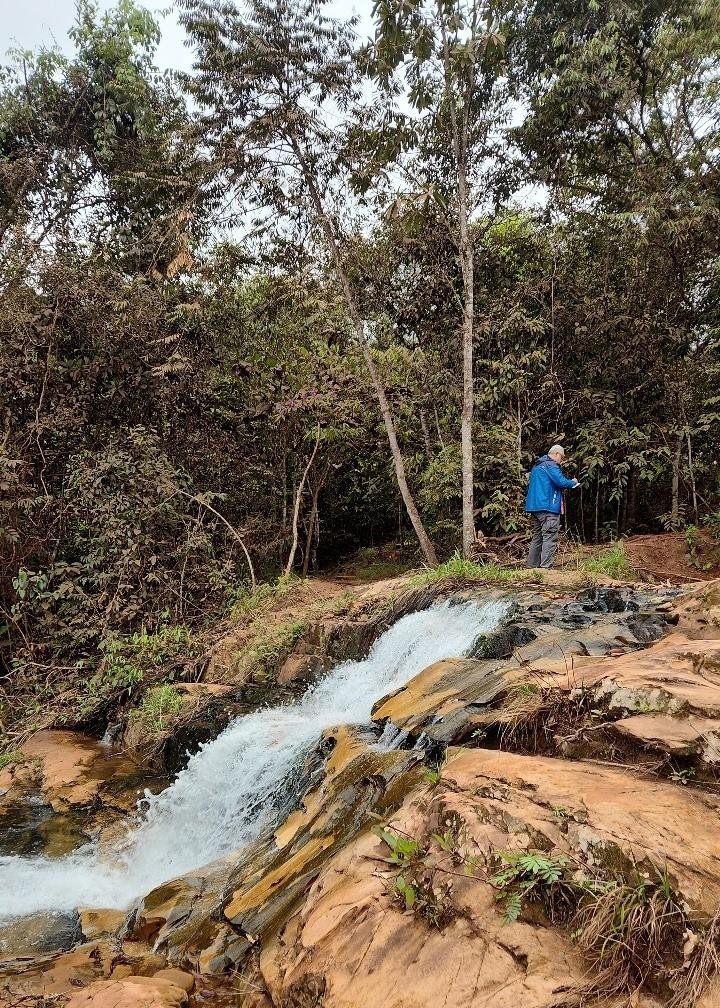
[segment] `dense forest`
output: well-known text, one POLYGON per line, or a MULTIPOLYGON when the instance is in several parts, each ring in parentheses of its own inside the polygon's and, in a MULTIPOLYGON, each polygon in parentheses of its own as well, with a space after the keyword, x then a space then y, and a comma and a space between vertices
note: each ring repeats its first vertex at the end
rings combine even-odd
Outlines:
MULTIPOLYGON (((194 57, 192 73, 160 73, 154 61, 160 30, 149 13, 127 0, 106 13, 81 0, 68 51, 10 52, 0 72, 0 417, 0 650, 5 684, 42 698, 59 690, 69 675, 96 676, 99 662, 132 634, 153 633, 171 653, 261 579, 317 571, 363 547, 401 542, 417 563, 472 552, 476 530, 493 536, 525 529, 523 502, 528 468, 552 441, 563 441, 583 489, 569 500, 568 534, 601 542, 632 532, 720 525, 720 7, 712 0, 376 1, 371 36, 329 14, 321 0, 178 0, 178 14, 194 57)), ((111 664, 122 686, 123 664, 111 664)))

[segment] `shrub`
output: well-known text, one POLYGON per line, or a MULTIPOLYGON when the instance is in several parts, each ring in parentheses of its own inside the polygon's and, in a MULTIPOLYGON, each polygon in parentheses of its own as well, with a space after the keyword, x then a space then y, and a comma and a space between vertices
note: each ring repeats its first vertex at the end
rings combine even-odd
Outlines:
POLYGON ((148 678, 161 674, 163 679, 182 678, 189 663, 193 664, 199 652, 199 645, 190 630, 182 625, 161 626, 155 633, 148 633, 144 626, 140 632, 127 635, 113 634, 107 635, 100 646, 103 659, 97 672, 88 682, 89 699, 103 699, 133 688, 148 678))

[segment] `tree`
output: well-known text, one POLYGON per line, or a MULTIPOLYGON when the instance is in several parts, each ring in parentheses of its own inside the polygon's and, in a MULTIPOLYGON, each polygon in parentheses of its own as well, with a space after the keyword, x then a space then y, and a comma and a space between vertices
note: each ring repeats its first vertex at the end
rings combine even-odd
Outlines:
POLYGON ((357 82, 353 67, 353 36, 349 27, 324 15, 322 0, 305 0, 301 3, 265 3, 253 0, 243 17, 234 5, 220 0, 182 0, 182 20, 196 48, 195 77, 188 83, 195 98, 205 111, 204 137, 215 152, 220 167, 259 208, 270 209, 285 222, 309 221, 331 258, 353 329, 369 372, 386 431, 400 493, 427 563, 437 563, 437 558, 412 495, 390 405, 371 350, 370 338, 343 262, 343 234, 333 204, 340 196, 348 166, 337 140, 338 128, 327 118, 330 103, 342 112, 358 99, 357 82))
MULTIPOLYGON (((462 283, 462 408, 461 413, 463 554, 469 558, 475 545, 473 434, 474 393, 475 279, 473 216, 481 204, 492 205, 493 187, 490 177, 498 173, 496 142, 499 124, 507 117, 507 93, 503 75, 503 6, 456 0, 409 4, 396 0, 385 0, 375 4, 376 30, 373 44, 367 55, 369 72, 384 86, 387 94, 398 95, 413 108, 414 115, 402 115, 393 109, 391 126, 402 149, 409 146, 414 155, 401 162, 401 170, 415 191, 401 197, 401 202, 432 200, 456 247, 462 283)), ((387 128, 379 131, 385 143, 387 128)))

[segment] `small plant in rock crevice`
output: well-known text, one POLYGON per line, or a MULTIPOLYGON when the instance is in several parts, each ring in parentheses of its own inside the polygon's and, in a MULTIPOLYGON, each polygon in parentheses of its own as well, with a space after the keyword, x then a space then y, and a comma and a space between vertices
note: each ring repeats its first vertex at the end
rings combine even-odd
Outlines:
POLYGON ((676 768, 671 771, 670 776, 670 780, 676 783, 678 783, 684 786, 688 785, 695 776, 695 770, 691 768, 679 769, 676 768))
POLYGON ((487 880, 497 891, 496 899, 504 905, 504 921, 509 924, 518 920, 525 900, 540 902, 551 921, 567 919, 575 909, 576 903, 572 888, 563 879, 568 860, 561 856, 553 856, 537 851, 510 852, 499 850, 494 853, 495 873, 487 880))
POLYGON ((457 824, 451 819, 447 819, 443 832, 434 833, 424 842, 380 826, 374 828, 373 832, 383 841, 390 851, 389 856, 381 859, 397 869, 389 889, 391 897, 402 904, 407 911, 412 911, 440 930, 460 914, 452 899, 453 888, 452 875, 462 874, 468 876, 474 873, 477 863, 477 858, 463 856, 461 852, 457 824))

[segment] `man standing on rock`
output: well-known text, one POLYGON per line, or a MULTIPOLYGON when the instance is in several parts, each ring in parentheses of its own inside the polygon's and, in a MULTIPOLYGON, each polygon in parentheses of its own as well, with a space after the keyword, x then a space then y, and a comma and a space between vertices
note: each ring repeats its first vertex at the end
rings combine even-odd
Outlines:
POLYGON ((551 447, 546 455, 540 457, 531 472, 525 506, 525 511, 532 514, 534 523, 533 533, 527 563, 528 568, 551 568, 555 556, 560 528, 560 515, 564 512, 563 490, 581 486, 577 480, 568 478, 563 475, 561 468, 565 460, 565 451, 561 445, 557 444, 551 447))

